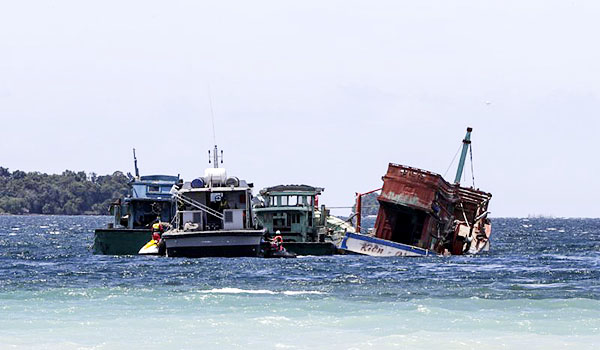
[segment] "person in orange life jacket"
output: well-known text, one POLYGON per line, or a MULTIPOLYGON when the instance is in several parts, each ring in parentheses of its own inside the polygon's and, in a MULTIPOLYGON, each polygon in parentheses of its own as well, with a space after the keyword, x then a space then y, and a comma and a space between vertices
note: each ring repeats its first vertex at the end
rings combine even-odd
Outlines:
POLYGON ((283 239, 279 230, 276 231, 276 236, 273 238, 271 246, 272 246, 272 248, 278 251, 284 250, 283 249, 283 245, 282 247, 283 239))

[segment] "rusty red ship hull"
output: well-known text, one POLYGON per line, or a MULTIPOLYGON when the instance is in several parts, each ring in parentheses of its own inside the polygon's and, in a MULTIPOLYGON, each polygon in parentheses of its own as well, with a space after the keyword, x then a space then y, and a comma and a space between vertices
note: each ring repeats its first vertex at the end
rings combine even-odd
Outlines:
POLYGON ((423 256, 431 253, 449 255, 473 254, 489 249, 489 240, 491 232, 491 224, 488 218, 488 207, 492 194, 470 187, 459 186, 467 156, 471 148, 471 136, 472 128, 468 127, 463 144, 454 184, 449 183, 441 175, 424 170, 398 164, 390 163, 387 172, 383 178, 383 186, 378 197, 379 207, 373 235, 361 235, 361 196, 375 191, 357 195, 356 212, 357 234, 346 234, 340 245, 341 249, 362 254, 381 256, 423 256))
POLYGON ((426 249, 440 254, 449 253, 453 254, 476 253, 489 247, 489 236, 491 232, 491 225, 487 217, 487 208, 492 195, 476 189, 450 184, 437 174, 416 168, 390 163, 384 179, 384 184, 378 199, 380 206, 375 226, 375 237, 381 239, 426 249))
POLYGON ((361 254, 380 256, 421 256, 433 254, 457 255, 466 254, 475 254, 488 249, 492 225, 487 217, 491 194, 480 190, 449 183, 440 175, 428 171, 407 166, 390 163, 386 174, 383 178, 383 186, 377 200, 380 204, 373 235, 347 234, 339 248, 361 254))

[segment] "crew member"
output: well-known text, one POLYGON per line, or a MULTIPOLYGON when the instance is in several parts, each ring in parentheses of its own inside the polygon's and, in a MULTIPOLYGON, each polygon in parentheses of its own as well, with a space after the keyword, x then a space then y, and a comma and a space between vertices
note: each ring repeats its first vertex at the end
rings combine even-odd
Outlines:
POLYGON ((279 251, 283 250, 283 245, 282 247, 283 239, 279 230, 276 231, 276 235, 273 239, 272 247, 276 250, 279 251))
POLYGON ((164 232, 164 228, 162 224, 160 223, 154 223, 152 227, 152 238, 157 242, 161 241, 161 237, 164 232))

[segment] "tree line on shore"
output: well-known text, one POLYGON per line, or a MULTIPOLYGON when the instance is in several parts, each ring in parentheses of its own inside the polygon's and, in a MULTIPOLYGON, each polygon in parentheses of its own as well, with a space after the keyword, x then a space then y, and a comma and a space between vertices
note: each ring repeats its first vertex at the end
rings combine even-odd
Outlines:
POLYGON ((122 172, 117 171, 110 175, 99 176, 95 173, 77 172, 66 170, 61 174, 48 174, 37 172, 26 172, 18 170, 11 172, 6 168, 0 167, 0 213, 17 214, 40 214, 87 215, 108 214, 109 205, 115 199, 121 197, 129 193, 128 178, 122 172))
MULTIPOLYGON (((61 174, 48 174, 37 172, 26 172, 18 170, 10 172, 8 168, 0 167, 0 214, 38 214, 61 215, 100 215, 107 214, 111 202, 128 194, 129 190, 128 183, 130 179, 118 170, 111 175, 99 176, 95 173, 77 172, 66 170, 61 174)), ((379 206, 376 199, 379 193, 373 193, 362 197, 362 213, 363 217, 377 214, 379 206)))

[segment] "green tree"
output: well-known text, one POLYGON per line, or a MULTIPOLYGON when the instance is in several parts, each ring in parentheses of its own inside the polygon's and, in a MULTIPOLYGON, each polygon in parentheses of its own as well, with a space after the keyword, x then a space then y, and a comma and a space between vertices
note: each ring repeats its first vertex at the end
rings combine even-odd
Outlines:
POLYGON ((128 179, 123 173, 118 171, 110 175, 99 176, 93 172, 89 177, 84 171, 75 172, 67 169, 61 174, 50 175, 38 172, 31 172, 27 173, 17 170, 11 173, 7 168, 0 167, 0 213, 23 214, 31 213, 42 214, 106 214, 109 204, 116 198, 124 196, 128 193, 128 179))

